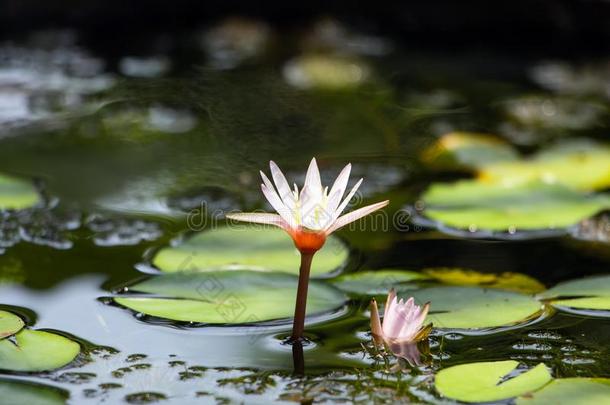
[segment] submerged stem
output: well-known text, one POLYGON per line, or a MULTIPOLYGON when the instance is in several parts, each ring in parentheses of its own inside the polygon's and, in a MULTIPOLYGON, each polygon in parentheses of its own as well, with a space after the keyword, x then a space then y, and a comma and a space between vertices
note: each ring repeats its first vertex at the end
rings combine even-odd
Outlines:
POLYGON ((315 252, 307 252, 305 253, 301 252, 301 263, 299 272, 299 276, 297 293, 293 326, 293 330, 291 338, 292 341, 301 341, 303 338, 306 307, 309 279, 312 260, 315 252))

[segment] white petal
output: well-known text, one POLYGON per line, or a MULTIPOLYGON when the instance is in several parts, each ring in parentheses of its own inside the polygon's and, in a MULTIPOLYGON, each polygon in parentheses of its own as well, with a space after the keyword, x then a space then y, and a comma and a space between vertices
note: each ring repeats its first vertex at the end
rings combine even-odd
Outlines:
POLYGON ((291 210, 286 207, 279 197, 275 191, 264 184, 261 184, 261 188, 263 193, 271 205, 290 227, 295 227, 295 222, 294 217, 291 210))
POLYGON ((396 302, 396 297, 393 301, 389 311, 388 310, 387 323, 385 318, 382 327, 385 336, 391 338, 397 338, 404 325, 404 316, 400 304, 396 302))
POLYGON ((266 174, 263 171, 259 171, 260 174, 264 184, 270 191, 272 191, 277 194, 277 193, 273 184, 269 179, 266 174))
POLYGON ((316 160, 317 159, 313 158, 310 163, 306 176, 305 182, 303 188, 308 190, 309 195, 315 199, 319 201, 322 193, 322 187, 320 175, 316 160))
POLYGON ((354 211, 348 213, 338 218, 326 231, 327 235, 346 225, 359 219, 367 215, 388 205, 390 200, 386 200, 381 202, 360 208, 354 211))
POLYGON ((339 207, 336 210, 333 217, 338 218, 339 216, 347 206, 354 195, 363 181, 362 177, 354 186, 350 191, 339 207))
POLYGON ((315 194, 311 188, 306 186, 301 192, 299 212, 302 224, 306 227, 313 230, 325 230, 334 220, 332 212, 328 212, 325 208, 325 206, 322 201, 323 196, 321 193, 315 194))
POLYGON ((336 211, 337 208, 345 192, 349 178, 351 170, 351 164, 347 164, 342 170, 336 179, 331 188, 329 194, 328 205, 328 211, 332 212, 336 211))
POLYGON ((286 224, 280 215, 276 214, 268 213, 231 213, 226 215, 227 219, 253 223, 273 225, 278 227, 285 228, 286 224))
POLYGON ((391 288, 388 294, 388 296, 386 300, 386 303, 384 311, 384 318, 387 316, 389 308, 390 308, 392 302, 396 296, 396 292, 394 288, 391 288))
POLYGON ((294 196, 286 179, 284 175, 280 169, 274 161, 270 161, 270 167, 272 176, 278 192, 280 197, 289 208, 293 209, 295 205, 295 201, 294 196))

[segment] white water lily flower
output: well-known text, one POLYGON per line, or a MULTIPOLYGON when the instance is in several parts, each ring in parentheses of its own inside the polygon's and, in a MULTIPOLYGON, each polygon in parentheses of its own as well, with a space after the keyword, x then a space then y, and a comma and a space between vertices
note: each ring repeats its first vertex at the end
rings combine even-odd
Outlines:
POLYGON ((381 322, 378 311, 376 300, 371 300, 371 328, 373 336, 377 342, 384 342, 390 345, 396 343, 413 343, 425 339, 431 331, 432 324, 424 325, 424 321, 428 313, 430 306, 430 302, 420 306, 415 304, 413 297, 409 298, 406 302, 402 298, 399 301, 393 288, 388 295, 384 311, 383 323, 381 322))
POLYGON ((270 161, 270 166, 273 182, 261 171, 262 182, 261 186, 263 194, 277 213, 235 213, 227 215, 227 218, 240 221, 273 225, 281 228, 288 232, 293 239, 297 248, 303 253, 316 251, 322 247, 328 235, 340 228, 388 205, 388 200, 360 208, 346 214, 341 215, 358 189, 363 180, 359 180, 344 198, 351 169, 351 164, 346 165, 340 173, 331 188, 323 187, 316 160, 314 157, 309 166, 303 188, 300 193, 296 184, 291 189, 287 180, 275 162, 270 161))

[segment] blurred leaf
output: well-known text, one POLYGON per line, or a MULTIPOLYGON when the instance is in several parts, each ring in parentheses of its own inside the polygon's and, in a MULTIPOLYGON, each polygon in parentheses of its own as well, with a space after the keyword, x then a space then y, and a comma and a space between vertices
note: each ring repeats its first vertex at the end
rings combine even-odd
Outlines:
POLYGON ((424 215, 442 225, 460 229, 501 231, 515 233, 520 231, 558 229, 569 227, 584 219, 592 216, 610 206, 610 194, 589 195, 556 185, 550 185, 538 182, 511 186, 492 184, 471 180, 465 180, 452 183, 433 183, 422 196, 426 206, 424 215))
POLYGON ((0 310, 0 339, 7 337, 16 333, 24 327, 24 323, 20 317, 9 312, 3 311, 0 310))
POLYGON ((549 404, 558 405, 587 405, 591 404, 600 405, 610 405, 610 379, 602 378, 563 378, 554 380, 542 388, 528 395, 517 398, 516 405, 545 405, 549 404))
POLYGON ((539 298, 544 299, 550 299, 553 306, 566 307, 580 309, 603 310, 610 311, 610 276, 597 276, 563 282, 550 289, 539 294, 539 298))
POLYGON ((509 326, 523 322, 536 315, 541 311, 543 305, 531 296, 514 292, 492 289, 485 289, 477 287, 433 287, 408 292, 406 296, 413 296, 419 305, 430 301, 431 307, 426 322, 433 322, 435 328, 484 329, 509 326))
POLYGON ((518 396, 538 389, 551 381, 552 377, 545 365, 541 363, 524 373, 505 379, 509 374, 513 372, 519 363, 513 360, 505 361, 471 363, 450 367, 439 371, 435 378, 435 387, 443 396, 463 402, 487 402, 498 401, 518 396))
POLYGON ((64 366, 73 361, 80 351, 80 345, 77 343, 59 335, 47 332, 24 329, 15 335, 15 342, 11 341, 11 338, 0 340, 0 369, 4 370, 28 372, 53 370, 64 366))
POLYGON ((343 275, 332 280, 333 284, 342 290, 351 293, 365 295, 384 295, 388 293, 391 288, 393 288, 400 292, 418 288, 416 284, 410 282, 429 278, 424 275, 417 272, 405 270, 375 270, 373 271, 365 271, 348 274, 343 275))
POLYGON ((590 142, 574 142, 559 144, 551 148, 546 149, 531 158, 518 161, 493 163, 482 168, 479 174, 481 181, 499 183, 506 185, 520 185, 538 181, 550 184, 561 184, 575 189, 587 191, 604 189, 610 186, 610 147, 590 142))
POLYGON ((424 274, 445 284, 466 286, 473 285, 490 288, 495 288, 525 293, 536 293, 544 290, 546 288, 537 280, 524 274, 510 272, 496 273, 483 273, 472 270, 457 268, 431 268, 423 270, 424 274))
POLYGON ((15 404, 40 405, 61 405, 66 404, 68 396, 65 392, 53 387, 42 385, 18 381, 4 380, 0 380, 0 397, 6 400, 10 400, 10 403, 15 404))
POLYGON ((502 139, 492 135, 464 132, 453 132, 444 135, 435 143, 423 152, 422 159, 426 164, 436 168, 449 169, 472 169, 496 162, 514 161, 519 158, 518 153, 515 148, 502 139))
POLYGON ((29 182, 12 177, 0 174, 0 209, 22 209, 32 207, 40 202, 40 197, 34 186, 29 182))
POLYGON ((287 82, 295 87, 303 89, 309 89, 338 90, 354 88, 366 81, 370 73, 369 67, 362 62, 356 59, 330 55, 304 55, 288 62, 284 68, 284 77, 287 82))
MULTIPOLYGON (((300 262, 300 257, 289 235, 279 228, 259 227, 225 227, 199 233, 175 246, 163 248, 154 257, 153 264, 164 272, 191 271, 208 271, 216 269, 245 269, 267 271, 274 271, 298 274, 300 262)), ((313 260, 311 272, 312 276, 327 274, 340 268, 347 260, 349 253, 344 243, 331 235, 327 240, 324 248, 317 252, 313 260)))
MULTIPOLYGON (((198 273, 192 272, 183 272, 156 276, 130 287, 130 291, 152 294, 158 297, 118 297, 114 299, 117 303, 138 312, 162 318, 179 321, 196 322, 215 324, 229 324, 250 323, 291 318, 294 314, 294 308, 298 278, 292 275, 281 273, 236 270, 198 273)), ((307 305, 307 313, 311 315, 339 309, 345 303, 346 297, 337 289, 320 281, 310 281, 307 305)))

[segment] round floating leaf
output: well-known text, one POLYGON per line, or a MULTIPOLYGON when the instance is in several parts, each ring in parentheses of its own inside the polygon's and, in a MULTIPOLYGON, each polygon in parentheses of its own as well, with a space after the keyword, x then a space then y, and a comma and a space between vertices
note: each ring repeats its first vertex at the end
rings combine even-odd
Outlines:
POLYGON ((53 370, 64 366, 73 361, 80 351, 80 345, 77 343, 57 334, 41 331, 35 331, 25 329, 13 336, 14 340, 11 338, 0 340, 0 369, 4 370, 28 372, 53 370))
POLYGON ((513 360, 505 361, 471 363, 450 367, 439 371, 435 378, 436 389, 445 397, 465 402, 486 402, 497 401, 514 397, 536 390, 551 381, 552 377, 544 364, 540 363, 535 367, 521 374, 514 376, 510 376, 515 370, 519 363, 513 360))
POLYGON ((69 395, 63 391, 53 387, 18 381, 4 380, 0 380, 0 397, 9 400, 13 404, 42 405, 62 405, 66 404, 69 395))
POLYGON ((16 315, 9 312, 3 311, 0 310, 0 339, 7 337, 16 333, 24 327, 24 323, 21 318, 16 315))
POLYGON ((538 182, 514 186, 471 180, 465 180, 454 183, 435 183, 421 196, 426 203, 425 216, 438 222, 442 225, 460 229, 501 231, 513 233, 523 230, 538 230, 564 228, 571 226, 586 218, 590 217, 610 206, 610 194, 592 195, 585 194, 557 185, 550 185, 538 182))
POLYGON ((588 405, 592 404, 599 405, 610 405, 610 379, 600 378, 566 378, 564 379, 555 379, 541 389, 526 396, 519 397, 516 401, 517 405, 588 405))
MULTIPOLYGON (((198 273, 194 272, 182 272, 153 277, 128 288, 132 291, 154 294, 156 297, 118 297, 114 299, 119 304, 138 312, 166 319, 214 324, 229 324, 250 323, 290 318, 294 315, 294 307, 298 278, 290 274, 235 270, 198 273)), ((335 310, 344 305, 346 298, 339 290, 322 282, 311 280, 309 287, 307 309, 309 315, 335 310)))
POLYGON ((463 132, 452 132, 444 135, 433 145, 423 152, 422 160, 426 163, 435 167, 451 169, 460 168, 474 168, 481 167, 494 162, 513 161, 519 157, 517 152, 514 147, 505 141, 492 135, 463 132))
MULTIPOLYGON (((290 237, 282 230, 278 228, 248 227, 224 227, 200 233, 175 246, 161 249, 154 257, 153 264, 161 270, 168 272, 191 270, 203 271, 217 269, 242 269, 285 272, 294 274, 298 274, 300 261, 298 252, 294 246, 290 237)), ((311 274, 315 276, 325 274, 336 270, 346 262, 349 253, 345 245, 338 238, 331 236, 327 239, 324 248, 317 252, 313 260, 311 274)))
POLYGON ((427 288, 410 292, 406 295, 413 296, 418 304, 422 304, 426 302, 431 302, 430 312, 425 322, 433 322, 435 327, 439 328, 478 329, 485 329, 513 325, 525 321, 538 314, 541 310, 542 306, 540 302, 528 295, 508 291, 492 289, 486 289, 475 287, 447 287, 427 288))
POLYGON ((603 310, 610 311, 610 276, 596 276, 561 283, 550 289, 539 294, 539 298, 551 300, 551 304, 555 306, 580 309, 603 310))
POLYGON ((0 209, 24 209, 35 205, 40 202, 40 197, 33 185, 26 181, 3 175, 0 175, 0 209))
POLYGON ((482 287, 495 288, 526 293, 536 293, 544 290, 545 288, 543 284, 531 277, 523 274, 510 272, 496 273, 483 273, 472 270, 457 268, 431 268, 423 270, 426 275, 443 283, 453 285, 477 285, 482 287))
POLYGON ((551 184, 558 183, 579 190, 597 190, 607 188, 610 184, 610 147, 589 142, 570 142, 547 149, 530 159, 512 162, 500 162, 489 165, 480 171, 480 177, 486 181, 515 185, 531 183, 533 181, 539 181, 551 184))
POLYGON ((388 293, 391 288, 395 288, 399 292, 417 288, 419 287, 411 282, 429 278, 424 275, 417 272, 405 270, 377 270, 375 271, 366 271, 343 275, 334 279, 332 283, 342 290, 351 293, 365 295, 383 295, 388 293))

